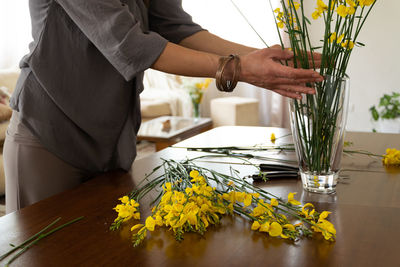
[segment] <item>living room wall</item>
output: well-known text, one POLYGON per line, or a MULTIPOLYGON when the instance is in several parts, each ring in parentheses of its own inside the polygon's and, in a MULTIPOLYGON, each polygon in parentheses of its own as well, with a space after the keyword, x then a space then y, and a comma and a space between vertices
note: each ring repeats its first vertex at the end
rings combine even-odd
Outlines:
MULTIPOLYGON (((377 104, 380 97, 385 93, 390 93, 394 91, 400 92, 400 54, 397 47, 400 42, 400 36, 398 27, 400 20, 398 13, 400 9, 400 1, 394 1, 376 0, 378 1, 363 30, 359 37, 359 41, 365 43, 367 47, 357 48, 353 52, 348 71, 351 81, 350 100, 347 129, 353 131, 371 131, 374 125, 369 112, 371 106, 377 104)), ((189 13, 205 27, 227 39, 256 47, 264 47, 252 30, 233 7, 229 0, 211 1, 203 0, 201 4, 194 0, 184 0, 183 2, 189 13)), ((245 2, 234 0, 268 44, 273 44, 278 42, 274 27, 271 27, 272 20, 268 0, 253 0, 245 2)), ((315 46, 319 46, 322 33, 322 20, 316 21, 312 20, 313 25, 311 32, 315 46)), ((304 1, 306 5, 306 12, 311 15, 316 5, 316 1, 304 1)))
MULTIPOLYGON (((379 98, 385 93, 390 93, 394 91, 400 92, 400 57, 399 48, 400 38, 399 31, 400 19, 398 12, 400 9, 400 1, 382 0, 378 0, 364 27, 359 37, 359 41, 367 45, 364 47, 356 47, 352 55, 348 69, 348 74, 350 77, 350 99, 347 129, 353 131, 371 131, 374 126, 369 110, 372 105, 378 104, 379 98)), ((316 23, 313 21, 313 27, 311 33, 313 36, 313 43, 318 46, 321 34, 322 26, 321 20, 316 23)), ((307 7, 308 13, 311 14, 315 7, 315 1, 310 1, 307 7)))

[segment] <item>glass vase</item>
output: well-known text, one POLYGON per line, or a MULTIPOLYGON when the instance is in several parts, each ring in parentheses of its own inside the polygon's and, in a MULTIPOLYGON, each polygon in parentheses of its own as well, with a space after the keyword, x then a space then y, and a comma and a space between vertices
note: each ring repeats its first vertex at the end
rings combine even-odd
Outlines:
POLYGON ((193 104, 193 117, 196 119, 200 118, 200 103, 192 102, 193 104))
POLYGON ((316 94, 303 96, 302 100, 296 100, 292 99, 290 102, 290 110, 291 128, 298 160, 300 173, 304 189, 311 192, 330 194, 336 192, 336 187, 340 169, 344 140, 345 126, 347 118, 349 93, 349 78, 325 75, 325 81, 315 84, 316 94))

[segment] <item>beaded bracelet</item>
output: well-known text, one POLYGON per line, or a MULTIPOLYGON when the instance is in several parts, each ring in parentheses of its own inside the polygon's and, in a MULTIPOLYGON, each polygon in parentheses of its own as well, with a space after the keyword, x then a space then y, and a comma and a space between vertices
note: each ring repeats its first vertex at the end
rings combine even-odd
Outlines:
POLYGON ((230 55, 227 57, 221 57, 219 60, 218 68, 216 74, 216 85, 218 89, 219 90, 225 92, 232 92, 233 90, 236 86, 239 79, 240 71, 241 71, 240 58, 238 55, 230 55), (232 74, 233 72, 231 79, 227 78, 226 75, 225 70, 228 64, 232 59, 233 61, 233 69, 232 74))

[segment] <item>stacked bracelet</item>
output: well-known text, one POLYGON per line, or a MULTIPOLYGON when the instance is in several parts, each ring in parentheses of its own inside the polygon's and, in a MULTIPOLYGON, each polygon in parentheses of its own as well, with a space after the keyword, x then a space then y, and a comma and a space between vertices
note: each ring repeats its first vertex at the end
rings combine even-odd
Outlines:
POLYGON ((216 85, 218 89, 219 90, 225 92, 232 92, 233 90, 236 86, 239 79, 240 73, 241 72, 240 57, 237 55, 230 55, 227 57, 222 57, 219 59, 219 63, 218 68, 216 74, 216 85), (232 60, 233 62, 233 70, 232 68, 227 70, 228 62, 229 64, 232 60))

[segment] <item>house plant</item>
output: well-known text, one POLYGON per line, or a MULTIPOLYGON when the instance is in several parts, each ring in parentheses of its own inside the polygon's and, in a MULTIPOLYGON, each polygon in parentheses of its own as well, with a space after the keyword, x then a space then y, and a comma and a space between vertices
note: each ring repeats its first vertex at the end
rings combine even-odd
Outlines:
POLYGON ((400 133, 400 93, 392 92, 392 94, 385 94, 380 98, 379 103, 377 108, 375 105, 369 109, 374 122, 374 130, 379 132, 400 133))

